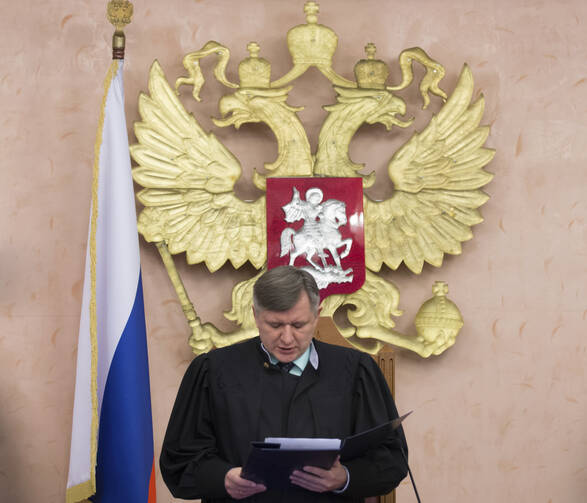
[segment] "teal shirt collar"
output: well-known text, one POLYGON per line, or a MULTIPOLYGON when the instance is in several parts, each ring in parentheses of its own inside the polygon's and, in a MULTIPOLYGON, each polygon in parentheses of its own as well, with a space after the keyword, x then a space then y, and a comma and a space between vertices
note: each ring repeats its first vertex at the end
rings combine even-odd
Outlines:
MULTIPOLYGON (((319 359, 312 340, 306 351, 295 360, 293 362, 294 366, 289 372, 294 375, 300 376, 306 367, 309 361, 314 369, 318 368, 319 359)), ((261 342, 261 346, 263 350, 268 356, 270 362, 274 365, 278 364, 278 359, 274 357, 271 353, 270 354, 261 342)))

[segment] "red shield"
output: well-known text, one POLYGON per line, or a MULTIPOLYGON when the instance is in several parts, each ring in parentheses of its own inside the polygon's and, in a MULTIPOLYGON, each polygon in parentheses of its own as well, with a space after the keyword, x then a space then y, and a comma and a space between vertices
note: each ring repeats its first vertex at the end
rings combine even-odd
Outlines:
POLYGON ((268 268, 289 264, 305 269, 313 275, 320 289, 321 300, 332 294, 347 294, 356 291, 363 285, 365 278, 365 265, 362 180, 358 178, 268 178, 266 199, 267 223, 268 268))

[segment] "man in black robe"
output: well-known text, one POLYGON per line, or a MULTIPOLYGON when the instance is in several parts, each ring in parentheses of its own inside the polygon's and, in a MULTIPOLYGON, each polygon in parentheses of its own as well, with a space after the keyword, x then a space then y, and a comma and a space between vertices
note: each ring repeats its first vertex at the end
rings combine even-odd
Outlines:
POLYGON ((335 462, 329 470, 309 466, 293 472, 290 478, 291 486, 286 490, 272 490, 241 477, 241 469, 250 451, 250 442, 268 437, 344 438, 390 421, 398 416, 394 402, 381 371, 370 356, 362 352, 313 340, 319 314, 319 291, 311 275, 300 269, 284 265, 264 273, 255 284, 253 301, 255 320, 259 330, 259 337, 198 356, 189 366, 180 387, 165 436, 160 461, 162 476, 174 497, 187 499, 201 499, 205 502, 225 502, 244 499, 256 502, 361 502, 365 497, 388 493, 405 477, 408 469, 401 453, 408 451, 401 426, 378 446, 353 459, 335 462))

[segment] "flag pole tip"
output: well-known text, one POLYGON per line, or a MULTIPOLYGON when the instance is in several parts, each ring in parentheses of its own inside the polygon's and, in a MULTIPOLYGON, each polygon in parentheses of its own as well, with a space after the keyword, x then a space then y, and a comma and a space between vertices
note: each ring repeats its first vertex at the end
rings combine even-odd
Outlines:
POLYGON ((107 17, 109 21, 115 28, 112 43, 113 59, 124 59, 125 45, 125 40, 124 27, 130 23, 133 12, 133 4, 127 0, 112 0, 108 3, 107 10, 107 17))

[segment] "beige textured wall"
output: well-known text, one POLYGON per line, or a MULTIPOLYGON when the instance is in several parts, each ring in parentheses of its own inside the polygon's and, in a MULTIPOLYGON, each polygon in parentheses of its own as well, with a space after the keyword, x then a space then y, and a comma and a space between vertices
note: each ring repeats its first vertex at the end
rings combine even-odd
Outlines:
MULTIPOLYGON (((429 296, 432 281, 445 278, 467 322, 455 346, 441 356, 427 361, 400 351, 397 360, 397 400, 400 410, 416 410, 406 425, 413 469, 424 502, 512 502, 581 503, 587 492, 586 336, 587 320, 587 187, 587 34, 587 5, 582 1, 500 0, 469 2, 463 0, 349 1, 322 0, 321 20, 341 36, 334 67, 348 77, 366 42, 376 42, 381 57, 394 65, 400 50, 418 44, 448 68, 444 86, 451 91, 463 61, 468 62, 487 101, 484 122, 493 125, 489 143, 498 152, 489 169, 496 177, 486 190, 492 197, 482 210, 486 221, 475 229, 475 239, 464 245, 462 256, 447 258, 441 271, 428 266, 418 278, 403 270, 384 273, 402 289, 400 329, 409 331, 418 305, 429 296)), ((56 0, 45 4, 27 0, 5 3, 0 21, 0 157, 2 165, 0 237, 0 501, 56 503, 63 500, 67 473, 81 285, 87 232, 94 137, 103 78, 109 63, 111 28, 104 19, 105 2, 56 0)), ((213 39, 232 47, 231 78, 249 40, 261 42, 263 54, 274 63, 274 76, 285 73, 290 64, 284 37, 286 29, 301 22, 303 1, 171 0, 136 4, 133 22, 129 28, 125 78, 129 124, 137 119, 136 94, 146 87, 149 64, 157 57, 172 80, 182 72, 181 56, 213 39)), ((155 249, 141 242, 150 354, 155 440, 157 454, 178 383, 191 356, 185 341, 188 329, 155 249)), ((234 273, 229 266, 212 276, 201 267, 180 267, 201 317, 219 323, 222 310, 229 309, 231 285, 251 274, 250 268, 234 273)), ((273 159, 276 152, 269 131, 245 126, 237 139, 231 130, 217 132, 248 168, 273 159)), ((309 105, 303 113, 313 145, 324 114, 318 105, 333 101, 333 92, 313 71, 301 79, 289 102, 309 105)), ((382 127, 361 133, 352 145, 353 158, 381 171, 397 142, 385 143, 382 127)), ((218 86, 209 81, 198 117, 210 129, 218 86)), ((400 503, 415 501, 407 482, 398 490, 400 503)), ((158 478, 159 502, 173 500, 158 478)), ((385 197, 391 186, 384 183, 376 194, 385 197)), ((246 179, 238 190, 247 193, 246 179)))

